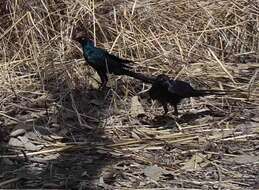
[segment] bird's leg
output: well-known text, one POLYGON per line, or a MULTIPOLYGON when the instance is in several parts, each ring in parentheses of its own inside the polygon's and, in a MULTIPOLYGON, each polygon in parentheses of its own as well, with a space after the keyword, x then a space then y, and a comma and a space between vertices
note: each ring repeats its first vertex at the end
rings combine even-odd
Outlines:
POLYGON ((164 115, 163 113, 164 117, 168 112, 168 110, 167 103, 163 103, 162 105, 164 110, 164 115))
POLYGON ((178 116, 178 111, 177 104, 172 105, 174 106, 174 115, 178 116))
POLYGON ((105 72, 99 71, 97 71, 98 74, 101 80, 101 87, 99 88, 103 89, 106 88, 106 85, 108 81, 108 78, 105 72))

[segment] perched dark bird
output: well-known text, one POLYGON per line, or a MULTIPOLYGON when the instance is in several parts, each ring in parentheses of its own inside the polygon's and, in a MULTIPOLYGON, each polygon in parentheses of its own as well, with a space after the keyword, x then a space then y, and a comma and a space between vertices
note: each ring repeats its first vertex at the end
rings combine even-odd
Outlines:
POLYGON ((185 98, 196 97, 211 95, 224 95, 226 91, 214 90, 196 90, 188 83, 183 81, 170 79, 169 77, 163 74, 159 75, 158 75, 150 90, 149 89, 149 94, 151 98, 151 99, 156 100, 161 103, 163 107, 165 112, 164 114, 167 114, 168 110, 168 103, 174 106, 175 114, 176 115, 178 115, 178 111, 177 106, 181 101, 181 100, 185 98))
POLYGON ((83 54, 88 64, 95 69, 100 77, 102 83, 102 87, 106 87, 107 81, 108 83, 108 78, 107 74, 110 73, 117 75, 127 75, 143 81, 144 82, 153 83, 151 82, 155 80, 154 79, 147 77, 142 74, 138 73, 136 73, 130 70, 132 68, 127 64, 133 61, 120 58, 107 52, 106 50, 99 48, 95 47, 93 42, 89 39, 84 36, 79 34, 74 37, 74 40, 78 41, 81 45, 83 49, 83 54))

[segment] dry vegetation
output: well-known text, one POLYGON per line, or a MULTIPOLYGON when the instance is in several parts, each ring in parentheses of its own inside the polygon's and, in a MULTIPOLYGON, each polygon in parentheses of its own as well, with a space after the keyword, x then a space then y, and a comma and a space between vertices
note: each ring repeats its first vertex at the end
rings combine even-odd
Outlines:
POLYGON ((25 0, 15 1, 7 0, 0 3, 0 118, 1 159, 0 164, 0 188, 131 189, 254 189, 259 188, 258 164, 259 132, 258 72, 259 64, 259 5, 257 0, 210 0, 206 1, 168 0, 144 0, 140 1, 104 0, 95 1, 85 0, 25 0), (136 71, 154 75, 162 73, 188 81, 200 88, 209 88, 241 91, 224 97, 209 97, 185 101, 180 108, 181 118, 175 120, 172 114, 162 119, 156 116, 162 113, 162 106, 150 102, 143 98, 143 93, 149 86, 128 77, 111 76, 109 91, 104 93, 98 91, 98 78, 90 67, 85 66, 80 47, 71 40, 73 29, 79 26, 92 35, 99 47, 105 48, 117 55, 136 61, 133 67, 136 71), (140 94, 139 101, 134 97, 140 94))

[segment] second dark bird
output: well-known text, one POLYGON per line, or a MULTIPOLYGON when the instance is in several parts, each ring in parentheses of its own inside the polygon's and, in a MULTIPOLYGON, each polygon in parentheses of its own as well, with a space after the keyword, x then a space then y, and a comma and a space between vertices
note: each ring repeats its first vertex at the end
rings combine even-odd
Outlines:
POLYGON ((106 50, 99 48, 95 47, 93 42, 91 40, 80 34, 74 37, 74 40, 78 41, 81 45, 83 49, 83 54, 88 64, 95 69, 100 77, 101 81, 101 86, 105 88, 108 81, 108 77, 107 74, 110 73, 117 75, 127 75, 143 81, 143 82, 152 83, 153 79, 145 76, 139 73, 136 73, 130 70, 132 68, 127 64, 133 61, 120 58, 107 52, 106 50))
POLYGON ((159 75, 158 75, 150 90, 149 89, 149 94, 151 98, 151 99, 156 100, 161 103, 163 107, 165 112, 164 114, 167 114, 168 110, 168 104, 170 104, 174 107, 175 115, 178 115, 178 111, 177 106, 181 101, 181 100, 185 98, 196 97, 211 95, 224 95, 226 91, 210 90, 196 90, 188 83, 183 81, 170 79, 169 77, 163 74, 159 75))

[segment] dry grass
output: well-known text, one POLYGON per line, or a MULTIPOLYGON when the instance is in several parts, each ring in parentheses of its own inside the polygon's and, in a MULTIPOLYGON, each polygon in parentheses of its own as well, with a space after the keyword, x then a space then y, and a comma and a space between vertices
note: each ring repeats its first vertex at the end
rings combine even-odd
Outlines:
POLYGON ((121 1, 115 0, 86 1, 80 0, 76 1, 64 0, 11 1, 7 0, 0 3, 0 58, 0 137, 4 147, 9 148, 2 150, 2 166, 0 177, 0 187, 69 188, 76 187, 84 189, 103 187, 107 189, 169 189, 175 187, 186 189, 249 189, 258 188, 258 159, 251 162, 251 157, 258 156, 258 117, 259 105, 258 101, 259 35, 259 5, 257 1, 241 0, 194 1, 170 0, 121 1), (147 88, 144 84, 129 78, 112 76, 111 89, 107 94, 102 94, 90 89, 97 87, 95 73, 85 63, 79 48, 71 39, 73 30, 79 26, 92 35, 98 46, 105 48, 113 53, 136 61, 133 69, 153 76, 162 73, 191 82, 195 86, 209 88, 241 91, 221 98, 211 97, 190 101, 183 104, 180 111, 184 113, 191 110, 176 122, 173 118, 158 120, 154 117, 162 112, 161 107, 141 100, 146 113, 144 117, 134 117, 129 113, 131 98, 147 88), (39 151, 27 151, 26 147, 10 148, 4 143, 8 138, 7 134, 18 128, 23 128, 30 132, 38 134, 32 143, 43 146, 39 151), (159 179, 155 180, 144 172, 147 165, 156 165, 167 171, 167 175, 161 175, 159 179), (190 168, 191 161, 199 166, 190 168), (249 155, 244 160, 243 155, 249 155), (193 161, 197 156, 199 161, 193 161))

